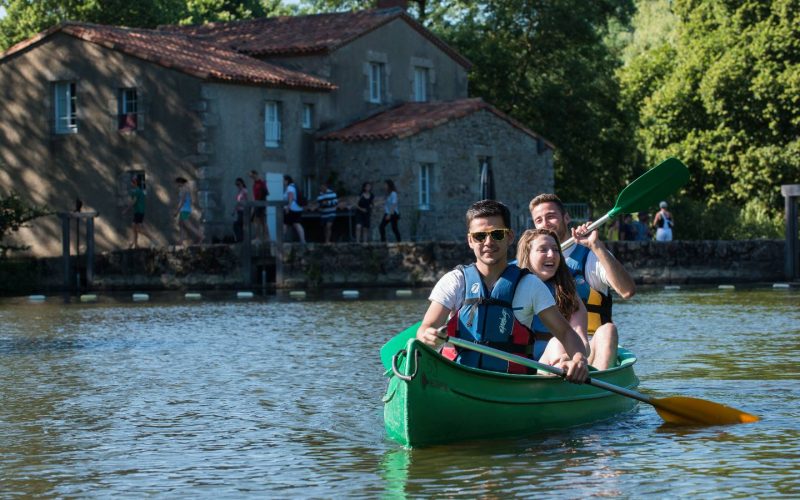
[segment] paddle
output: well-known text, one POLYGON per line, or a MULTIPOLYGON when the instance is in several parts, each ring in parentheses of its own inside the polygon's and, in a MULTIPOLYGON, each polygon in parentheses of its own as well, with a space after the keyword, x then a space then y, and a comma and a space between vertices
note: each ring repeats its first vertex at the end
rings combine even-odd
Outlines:
MULTIPOLYGON (((594 230, 621 213, 639 212, 645 210, 661 201, 688 181, 689 175, 687 167, 679 160, 675 158, 669 158, 648 171, 626 186, 619 194, 614 207, 605 215, 588 226, 587 232, 594 230)), ((569 238, 562 245, 562 251, 575 244, 574 238, 569 238)))
MULTIPOLYGON (((653 398, 644 394, 598 380, 587 378, 584 383, 603 389, 652 405, 660 416, 668 423, 686 425, 713 425, 757 422, 759 417, 721 404, 696 398, 682 397, 653 398)), ((501 359, 558 375, 563 377, 566 373, 560 368, 540 363, 533 360, 454 337, 447 337, 447 341, 459 347, 472 350, 501 359)))

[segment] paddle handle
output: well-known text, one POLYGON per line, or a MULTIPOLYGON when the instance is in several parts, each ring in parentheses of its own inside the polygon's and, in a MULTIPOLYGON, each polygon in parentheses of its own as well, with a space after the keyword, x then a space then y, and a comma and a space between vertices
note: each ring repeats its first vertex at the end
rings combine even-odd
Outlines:
MULTIPOLYGON (((587 234, 603 225, 604 224, 613 217, 612 210, 599 219, 595 221, 587 227, 586 233, 587 234)), ((574 238, 570 237, 561 244, 562 251, 566 250, 572 246, 576 243, 574 238)))
MULTIPOLYGON (((448 341, 454 345, 463 348, 468 349, 521 365, 551 373, 561 377, 565 377, 565 371, 560 368, 535 361, 531 359, 502 351, 486 346, 454 337, 448 337, 448 341)), ((650 398, 643 394, 599 380, 588 378, 584 383, 650 404, 653 404, 650 398)))

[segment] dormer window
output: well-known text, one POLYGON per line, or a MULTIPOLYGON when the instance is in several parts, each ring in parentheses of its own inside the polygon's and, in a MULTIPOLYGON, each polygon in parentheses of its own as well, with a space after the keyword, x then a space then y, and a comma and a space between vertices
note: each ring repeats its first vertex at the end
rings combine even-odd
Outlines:
POLYGON ((371 62, 369 72, 369 101, 372 103, 382 103, 383 88, 383 84, 385 69, 385 64, 378 62, 371 62))

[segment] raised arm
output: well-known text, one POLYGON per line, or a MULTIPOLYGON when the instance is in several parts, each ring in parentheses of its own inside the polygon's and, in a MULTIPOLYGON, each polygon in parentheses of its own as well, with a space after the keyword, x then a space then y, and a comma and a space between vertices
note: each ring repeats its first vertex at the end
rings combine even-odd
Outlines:
POLYGON ((596 230, 584 235, 589 223, 587 223, 577 228, 572 228, 572 235, 576 242, 589 248, 597 257, 600 264, 604 267, 608 281, 611 286, 622 298, 627 300, 635 294, 635 283, 633 279, 624 267, 610 252, 605 245, 599 238, 596 230))

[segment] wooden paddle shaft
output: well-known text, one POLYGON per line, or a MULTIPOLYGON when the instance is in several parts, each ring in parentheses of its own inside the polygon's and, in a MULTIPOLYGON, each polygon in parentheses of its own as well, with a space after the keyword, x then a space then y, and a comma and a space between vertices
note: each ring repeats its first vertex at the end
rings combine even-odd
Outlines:
MULTIPOLYGON (((448 341, 454 345, 459 347, 468 349, 521 365, 551 373, 561 377, 565 377, 565 371, 560 368, 535 361, 531 359, 502 351, 486 346, 454 337, 448 337, 448 341)), ((588 378, 584 383, 612 392, 644 402, 644 403, 653 404, 651 398, 643 394, 599 380, 588 378)))

